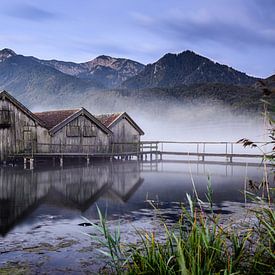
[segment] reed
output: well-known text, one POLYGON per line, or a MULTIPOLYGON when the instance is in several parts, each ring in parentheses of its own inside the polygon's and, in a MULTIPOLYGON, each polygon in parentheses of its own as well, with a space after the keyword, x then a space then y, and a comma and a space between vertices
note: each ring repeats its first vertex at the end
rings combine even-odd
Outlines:
POLYGON ((119 229, 112 233, 108 228, 106 220, 102 215, 98 209, 100 224, 98 225, 93 224, 97 231, 102 234, 103 240, 93 235, 91 237, 99 242, 106 250, 100 251, 111 258, 110 267, 113 273, 118 274, 193 274, 199 275, 204 274, 275 274, 275 212, 269 205, 262 201, 257 210, 252 210, 255 218, 255 223, 247 226, 240 232, 224 228, 220 223, 219 218, 212 211, 210 215, 203 211, 202 205, 199 206, 192 201, 191 197, 187 195, 189 204, 182 207, 182 212, 176 225, 171 228, 163 221, 163 226, 165 234, 165 241, 160 241, 156 233, 142 230, 135 230, 139 240, 136 244, 122 243, 119 229))

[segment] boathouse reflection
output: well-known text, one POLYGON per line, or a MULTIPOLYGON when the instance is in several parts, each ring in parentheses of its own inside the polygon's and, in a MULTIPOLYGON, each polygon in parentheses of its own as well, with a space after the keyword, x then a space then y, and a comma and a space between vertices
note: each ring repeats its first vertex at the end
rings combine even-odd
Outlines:
POLYGON ((8 232, 18 223, 23 220, 40 205, 49 201, 54 201, 58 202, 58 206, 61 207, 77 209, 83 212, 98 200, 102 196, 109 199, 122 202, 126 202, 134 193, 144 180, 140 177, 140 164, 137 162, 117 162, 109 163, 100 163, 82 167, 70 167, 62 169, 53 168, 49 169, 24 170, 13 168, 0 168, 0 234, 4 235, 8 232))

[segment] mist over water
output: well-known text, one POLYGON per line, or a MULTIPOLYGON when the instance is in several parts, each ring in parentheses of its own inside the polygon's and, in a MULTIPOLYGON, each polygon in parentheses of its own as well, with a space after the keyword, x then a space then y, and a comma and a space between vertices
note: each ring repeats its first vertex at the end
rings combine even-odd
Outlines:
POLYGON ((149 114, 142 116, 137 113, 133 113, 133 116, 138 123, 143 129, 145 133, 144 139, 155 140, 188 141, 230 141, 235 142, 242 138, 247 138, 258 141, 263 140, 264 134, 265 132, 262 119, 259 117, 252 118, 247 115, 237 115, 230 112, 230 111, 217 106, 213 108, 202 106, 194 106, 192 107, 184 106, 175 113, 175 109, 167 110, 162 114, 149 116, 149 114))
POLYGON ((132 117, 145 132, 143 139, 150 140, 192 141, 230 141, 235 142, 242 138, 247 138, 257 141, 262 141, 266 139, 266 129, 261 114, 254 113, 238 112, 231 107, 217 101, 211 100, 206 101, 198 100, 191 102, 184 102, 170 101, 155 99, 141 100, 122 97, 115 98, 106 96, 105 98, 88 98, 80 103, 89 110, 92 114, 99 113, 121 112, 125 111, 129 113, 132 117))
POLYGON ((74 95, 69 101, 59 98, 45 106, 42 104, 34 104, 31 109, 34 111, 41 111, 65 108, 73 108, 84 107, 93 114, 97 114, 117 112, 127 112, 146 133, 141 139, 146 140, 192 141, 224 141, 235 142, 243 138, 247 138, 256 141, 266 141, 267 137, 266 125, 264 125, 264 120, 261 114, 243 111, 244 112, 237 111, 231 106, 226 105, 219 101, 211 100, 196 100, 183 102, 158 98, 140 98, 125 96, 109 91, 105 91, 100 93, 86 94, 82 96, 74 95))

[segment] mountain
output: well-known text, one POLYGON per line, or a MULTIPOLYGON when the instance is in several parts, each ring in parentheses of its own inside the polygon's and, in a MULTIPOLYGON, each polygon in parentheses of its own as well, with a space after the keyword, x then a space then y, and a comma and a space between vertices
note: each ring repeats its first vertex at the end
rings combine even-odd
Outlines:
POLYGON ((264 79, 253 78, 226 66, 214 62, 190 51, 186 51, 180 54, 167 54, 156 62, 145 66, 132 60, 107 56, 100 56, 90 61, 83 63, 66 62, 55 60, 41 60, 34 57, 28 57, 20 55, 9 49, 3 49, 0 53, 0 90, 4 89, 10 92, 24 104, 30 107, 54 108, 58 107, 67 108, 82 106, 101 112, 131 111, 133 109, 150 112, 151 109, 160 112, 170 108, 170 103, 183 105, 187 102, 212 102, 217 102, 230 106, 235 110, 261 111, 261 105, 260 100, 263 94, 268 94, 270 89, 272 94, 271 102, 275 103, 275 94, 274 90, 275 76, 264 79))
POLYGON ((159 87, 173 87, 183 85, 189 85, 201 83, 218 83, 240 85, 253 85, 258 79, 245 74, 227 66, 216 63, 205 57, 198 55, 191 51, 185 51, 179 54, 172 54, 170 53, 165 55, 155 63, 149 64, 137 75, 125 81, 122 85, 122 87, 135 89, 159 87))
POLYGON ((4 49, 0 51, 0 62, 2 62, 13 56, 16 56, 16 53, 10 49, 6 48, 4 48, 4 49))
POLYGON ((255 84, 255 88, 261 90, 266 95, 275 94, 275 75, 273 75, 265 79, 260 80, 255 84))
POLYGON ((8 55, 6 50, 0 52, 2 62, 0 62, 0 90, 5 90, 12 91, 14 95, 20 99, 22 98, 26 98, 31 102, 36 101, 46 100, 51 97, 81 93, 88 90, 90 91, 103 88, 102 86, 94 81, 88 81, 65 74, 55 69, 45 65, 43 65, 36 61, 32 58, 14 54, 8 55))
POLYGON ((101 55, 90 61, 83 63, 79 63, 67 62, 55 60, 43 60, 35 59, 40 63, 54 68, 66 74, 74 76, 79 78, 88 80, 95 81, 100 84, 106 88, 110 88, 119 86, 123 82, 129 78, 135 76, 144 69, 145 65, 129 59, 119 58, 110 57, 110 56, 101 55))

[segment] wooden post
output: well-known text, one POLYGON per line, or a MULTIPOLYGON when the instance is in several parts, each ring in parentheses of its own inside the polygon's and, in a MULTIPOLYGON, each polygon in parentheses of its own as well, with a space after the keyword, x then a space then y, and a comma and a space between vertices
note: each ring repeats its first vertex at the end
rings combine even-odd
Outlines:
POLYGON ((33 170, 34 168, 34 159, 32 158, 30 158, 29 162, 30 160, 30 170, 33 170))
POLYGON ((27 158, 25 156, 23 159, 24 165, 24 169, 27 169, 27 158))
POLYGON ((33 139, 31 145, 32 143, 32 157, 33 159, 34 151, 34 142, 33 139))
POLYGON ((226 156, 228 152, 228 145, 226 141, 226 156))

